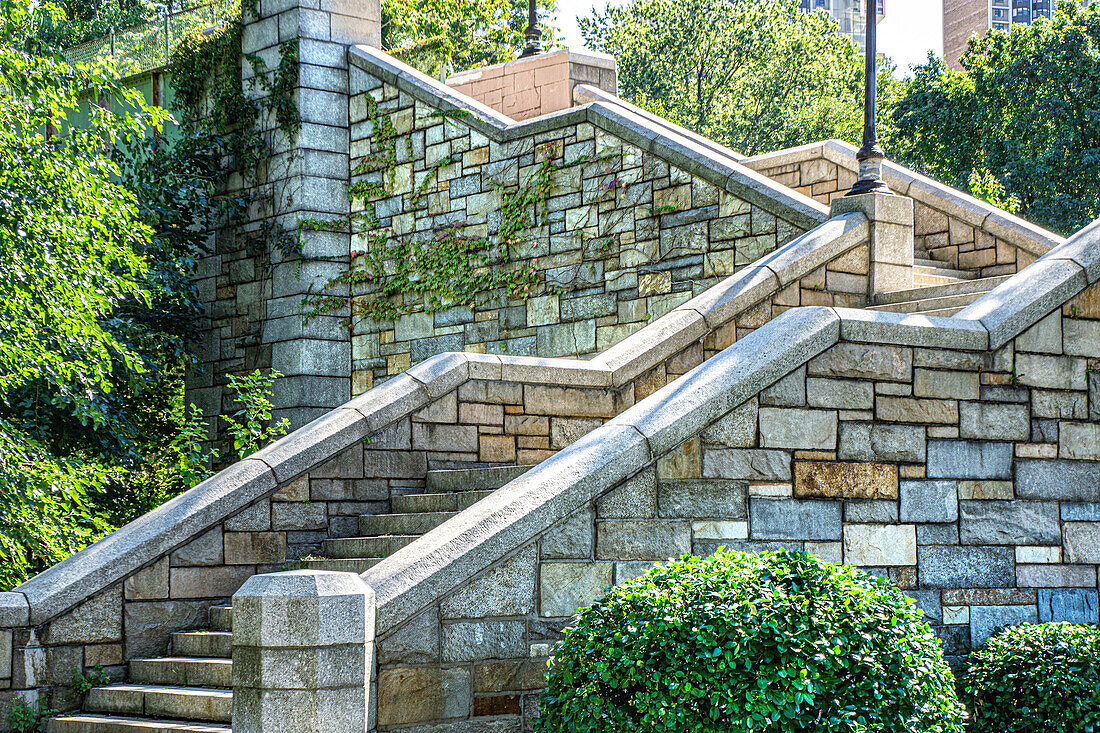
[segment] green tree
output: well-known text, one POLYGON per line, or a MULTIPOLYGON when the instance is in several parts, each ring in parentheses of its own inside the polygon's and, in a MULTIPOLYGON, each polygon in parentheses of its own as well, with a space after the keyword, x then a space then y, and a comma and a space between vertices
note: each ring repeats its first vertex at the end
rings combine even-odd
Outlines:
POLYGON ((895 153, 900 160, 936 178, 995 202, 1018 200, 1022 216, 1061 233, 1073 232, 1100 215, 1100 34, 1100 4, 1083 7, 1078 2, 1062 2, 1052 22, 1044 19, 972 40, 957 72, 935 58, 919 68, 896 109, 895 153))
MULTIPOLYGON (((836 22, 824 12, 802 13, 794 0, 636 0, 580 20, 581 31, 590 46, 617 57, 623 98, 747 155, 755 154, 832 137, 861 141, 864 61, 853 41, 839 34, 836 22)), ((889 99, 894 84, 887 68, 880 75, 884 98, 889 99)))
MULTIPOLYGON (((424 72, 438 78, 471 68, 513 60, 524 42, 523 32, 528 22, 528 0, 383 0, 382 47, 424 72)), ((554 31, 551 19, 557 8, 556 0, 539 0, 540 26, 544 33, 543 45, 548 48, 553 42, 554 31)))

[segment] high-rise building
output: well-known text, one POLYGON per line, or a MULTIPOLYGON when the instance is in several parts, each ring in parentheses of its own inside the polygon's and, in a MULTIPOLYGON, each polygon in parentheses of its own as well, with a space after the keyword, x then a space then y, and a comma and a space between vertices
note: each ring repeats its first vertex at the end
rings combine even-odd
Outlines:
POLYGON ((944 54, 947 61, 953 68, 959 68, 958 61, 966 50, 969 38, 973 35, 983 35, 989 30, 1007 30, 1012 24, 1029 23, 1041 17, 1052 18, 1053 0, 944 0, 943 22, 944 54))
MULTIPOLYGON (((800 6, 803 11, 808 13, 818 10, 822 10, 830 14, 839 24, 841 33, 853 39, 862 52, 865 47, 865 25, 866 9, 865 0, 800 0, 800 6)), ((885 16, 885 0, 877 0, 877 19, 880 23, 885 16)))

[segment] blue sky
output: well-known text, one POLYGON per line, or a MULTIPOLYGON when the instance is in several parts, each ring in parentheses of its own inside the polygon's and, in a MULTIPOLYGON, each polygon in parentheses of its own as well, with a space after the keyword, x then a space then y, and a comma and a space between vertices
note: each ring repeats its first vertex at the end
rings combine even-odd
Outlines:
MULTIPOLYGON (((887 15, 879 27, 879 42, 880 50, 893 58, 901 70, 924 61, 929 50, 942 55, 942 0, 886 0, 887 15)), ((584 45, 576 23, 576 17, 590 15, 593 6, 601 9, 609 3, 622 0, 558 0, 560 24, 564 33, 564 45, 578 48, 584 45)))

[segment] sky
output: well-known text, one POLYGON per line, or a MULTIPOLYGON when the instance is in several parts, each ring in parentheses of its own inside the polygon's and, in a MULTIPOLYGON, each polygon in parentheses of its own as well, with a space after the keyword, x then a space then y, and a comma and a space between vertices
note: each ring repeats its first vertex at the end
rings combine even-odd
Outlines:
MULTIPOLYGON (((879 26, 879 50, 892 58, 903 73, 911 65, 924 62, 930 49, 938 55, 942 54, 942 0, 886 0, 886 17, 879 26)), ((559 20, 564 36, 563 46, 582 48, 584 43, 576 23, 577 17, 591 14, 593 6, 601 10, 610 2, 619 2, 623 0, 558 0, 559 20)))

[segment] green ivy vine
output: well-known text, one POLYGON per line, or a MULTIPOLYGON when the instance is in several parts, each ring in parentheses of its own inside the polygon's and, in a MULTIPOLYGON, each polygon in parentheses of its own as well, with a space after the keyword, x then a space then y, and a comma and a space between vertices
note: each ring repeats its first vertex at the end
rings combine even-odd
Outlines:
MULTIPOLYGON (((380 113, 377 99, 366 95, 367 114, 372 124, 372 153, 352 169, 353 176, 364 176, 349 187, 349 201, 362 204, 363 210, 351 216, 366 241, 366 250, 352 252, 352 267, 326 283, 325 291, 350 289, 350 324, 357 318, 388 320, 417 311, 435 312, 457 306, 476 307, 503 292, 510 298, 527 299, 537 293, 544 277, 535 268, 514 258, 513 249, 527 242, 526 235, 545 221, 554 172, 571 166, 621 158, 621 151, 585 156, 570 163, 555 163, 549 149, 536 153, 537 166, 521 186, 495 186, 501 198, 499 229, 494 236, 467 235, 461 223, 439 229, 429 238, 393 235, 377 216, 376 203, 393 195, 398 159, 399 137, 388 115, 380 113)), ((414 212, 426 206, 425 199, 442 169, 461 160, 457 154, 434 163, 415 187, 408 200, 414 212)), ((349 296, 316 294, 306 297, 307 319, 347 307, 349 296)), ((603 257, 611 250, 611 242, 592 239, 582 231, 578 234, 589 252, 603 257)), ((450 120, 470 117, 468 110, 453 109, 435 111, 428 116, 450 120)), ((407 158, 411 160, 411 139, 405 138, 407 158)))

